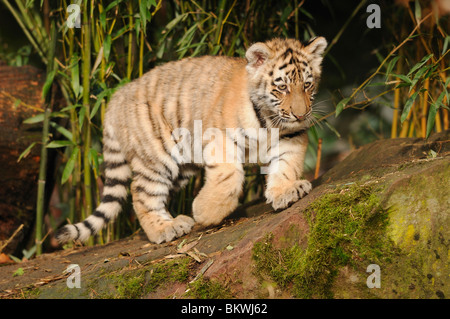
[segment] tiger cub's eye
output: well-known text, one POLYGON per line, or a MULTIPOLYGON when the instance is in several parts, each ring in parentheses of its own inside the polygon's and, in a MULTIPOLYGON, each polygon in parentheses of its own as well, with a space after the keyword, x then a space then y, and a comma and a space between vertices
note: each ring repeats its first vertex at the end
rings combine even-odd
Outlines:
POLYGON ((311 87, 311 82, 306 82, 304 85, 304 89, 309 89, 307 88, 311 87))
POLYGON ((278 85, 277 88, 278 90, 282 91, 286 91, 287 89, 287 85, 285 84, 280 84, 282 85, 278 85))

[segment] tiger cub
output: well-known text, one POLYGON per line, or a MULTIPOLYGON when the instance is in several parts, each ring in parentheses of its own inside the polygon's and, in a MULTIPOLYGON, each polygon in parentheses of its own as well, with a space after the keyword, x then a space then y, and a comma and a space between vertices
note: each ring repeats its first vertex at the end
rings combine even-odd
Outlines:
MULTIPOLYGON (((139 78, 117 90, 111 99, 105 115, 103 135, 103 151, 105 166, 105 182, 102 200, 95 212, 82 222, 65 226, 58 231, 56 237, 60 243, 75 240, 85 241, 117 217, 126 198, 129 181, 134 208, 141 226, 152 243, 168 242, 190 232, 195 222, 205 226, 218 224, 237 208, 244 181, 243 161, 216 161, 188 163, 173 155, 178 140, 172 135, 177 127, 193 133, 195 121, 201 121, 202 129, 215 128, 225 132, 227 128, 242 128, 241 133, 249 129, 278 128, 278 155, 270 157, 265 196, 274 209, 284 208, 309 193, 312 187, 309 181, 301 179, 308 140, 306 131, 312 123, 312 103, 321 73, 321 64, 327 43, 323 37, 315 37, 306 46, 294 39, 273 39, 264 43, 255 43, 246 51, 245 58, 210 56, 187 58, 156 67, 139 78), (185 185, 201 167, 205 167, 205 183, 193 203, 193 218, 182 214, 173 218, 166 208, 169 192, 185 185)), ((224 133, 224 139, 232 142, 241 153, 247 151, 237 144, 235 137, 224 133)), ((259 138, 250 134, 243 137, 248 141, 259 138)), ((201 141, 201 147, 206 148, 206 141, 201 141)))

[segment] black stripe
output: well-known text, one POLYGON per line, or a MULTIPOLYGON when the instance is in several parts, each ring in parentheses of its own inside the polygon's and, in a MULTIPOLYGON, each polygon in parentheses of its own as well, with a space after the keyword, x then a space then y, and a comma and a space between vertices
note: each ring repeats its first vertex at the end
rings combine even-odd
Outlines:
POLYGON ((282 56, 284 57, 284 58, 288 56, 289 52, 292 56, 293 52, 292 48, 288 48, 283 54, 282 56))
POLYGON ((146 208, 149 212, 154 211, 159 211, 165 209, 165 206, 164 205, 160 207, 154 208, 156 207, 148 207, 143 200, 139 199, 137 201, 146 208))
POLYGON ((103 145, 103 150, 104 154, 106 152, 116 154, 121 153, 121 150, 119 149, 114 149, 108 146, 107 147, 107 142, 106 140, 104 147, 103 145))
POLYGON ((301 130, 296 132, 295 132, 284 135, 279 138, 284 139, 288 139, 299 136, 304 135, 302 134, 306 133, 306 130, 301 130))
POLYGON ((229 179, 230 178, 234 175, 234 172, 233 172, 229 174, 219 181, 216 183, 218 184, 222 183, 229 179))
POLYGON ((77 234, 75 238, 74 239, 74 240, 78 240, 78 239, 80 235, 80 231, 77 225, 76 224, 72 226, 76 227, 75 228, 77 232, 77 234))
POLYGON ((283 78, 279 77, 275 79, 274 78, 274 82, 278 81, 282 81, 282 79, 283 78))
POLYGON ((105 224, 109 223, 110 219, 111 218, 109 218, 105 215, 106 214, 100 211, 96 210, 95 210, 93 214, 92 215, 96 217, 100 218, 104 220, 105 224))
POLYGON ((137 186, 135 189, 135 191, 145 193, 147 196, 152 197, 166 197, 170 194, 166 193, 159 193, 149 192, 146 188, 141 186, 137 186))
MULTIPOLYGON (((161 161, 160 163, 161 163, 165 170, 167 174, 165 175, 168 179, 172 180, 173 174, 170 168, 165 163, 161 161)), ((162 143, 164 144, 163 141, 162 143)))
POLYGON ((105 169, 114 169, 127 165, 127 163, 124 159, 124 161, 118 162, 106 162, 105 165, 105 169))
POLYGON ((109 195, 104 195, 101 201, 102 203, 106 203, 117 202, 120 204, 122 204, 124 202, 124 198, 122 198, 111 195, 107 194, 109 195))
POLYGON ((118 185, 127 186, 129 184, 129 180, 123 180, 115 178, 109 178, 107 177, 105 181, 105 186, 109 187, 113 187, 118 185))
MULTIPOLYGON (((181 120, 180 111, 181 113, 180 107, 181 109, 181 104, 179 98, 180 100, 180 93, 178 93, 176 105, 176 112, 175 117, 176 115, 177 123, 178 127, 176 128, 181 128, 182 125, 181 120)), ((179 89, 180 91, 180 88, 179 89)))
MULTIPOLYGON (((160 184, 165 185, 169 187, 173 185, 168 181, 162 181, 146 175, 146 174, 140 172, 134 171, 133 172, 134 174, 139 176, 143 178, 148 181, 160 184)), ((155 171, 153 171, 159 175, 159 176, 164 177, 166 176, 161 175, 159 172, 155 171)))
POLYGON ((95 230, 90 222, 86 220, 85 220, 82 222, 85 227, 88 228, 91 234, 91 235, 95 233, 95 230))
POLYGON ((264 119, 263 118, 259 108, 257 107, 255 103, 251 103, 253 104, 253 108, 255 112, 260 125, 262 128, 266 128, 266 124, 264 119))
POLYGON ((283 65, 279 67, 279 70, 281 70, 287 67, 288 65, 288 63, 287 63, 283 64, 283 65))
POLYGON ((293 153, 292 151, 286 151, 282 153, 277 156, 275 156, 272 158, 271 158, 269 162, 273 162, 275 160, 279 160, 282 156, 286 154, 293 153))

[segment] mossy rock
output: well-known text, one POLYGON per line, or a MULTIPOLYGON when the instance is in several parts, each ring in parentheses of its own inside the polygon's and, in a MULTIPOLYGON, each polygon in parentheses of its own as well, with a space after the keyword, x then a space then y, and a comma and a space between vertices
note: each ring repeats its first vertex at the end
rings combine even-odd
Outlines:
MULTIPOLYGON (((279 238, 285 238, 283 234, 276 236, 270 234, 255 244, 252 257, 256 268, 255 275, 260 278, 261 285, 267 285, 267 281, 272 281, 281 294, 299 298, 448 298, 450 282, 448 264, 448 256, 450 244, 450 165, 448 152, 441 157, 416 159, 406 163, 386 163, 367 170, 374 163, 358 163, 353 166, 358 168, 358 173, 340 177, 337 171, 331 172, 332 185, 326 183, 320 186, 326 189, 301 212, 308 221, 309 227, 306 246, 294 243, 291 247, 281 247, 279 238), (379 277, 379 285, 373 285, 374 275, 379 277), (373 267, 378 269, 375 275, 373 267)), ((348 168, 352 166, 352 162, 359 162, 362 157, 352 156, 342 166, 348 168)))
POLYGON ((450 131, 433 135, 429 140, 415 139, 402 139, 377 141, 354 152, 319 179, 313 182, 314 187, 310 194, 287 209, 275 213, 263 203, 241 208, 240 215, 214 228, 195 230, 190 234, 173 242, 157 245, 149 244, 144 233, 102 246, 76 248, 44 255, 22 263, 0 267, 0 298, 251 298, 446 298, 450 297, 448 259, 450 243, 450 131), (69 264, 80 264, 82 275, 81 289, 68 289, 63 273, 69 264), (179 246, 193 244, 202 257, 201 263, 186 255, 171 260, 166 257, 179 255, 179 246), (13 276, 22 267, 22 275, 13 276))

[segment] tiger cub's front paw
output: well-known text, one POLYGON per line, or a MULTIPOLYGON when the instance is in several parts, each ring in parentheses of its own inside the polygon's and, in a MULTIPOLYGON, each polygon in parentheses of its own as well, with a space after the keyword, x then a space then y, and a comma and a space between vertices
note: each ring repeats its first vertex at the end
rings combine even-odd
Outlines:
POLYGON ((151 228, 147 228, 143 227, 150 241, 154 243, 159 244, 165 242, 169 242, 190 232, 192 228, 195 223, 191 217, 184 215, 179 214, 176 218, 169 220, 165 220, 163 221, 159 220, 151 225, 151 228))
POLYGON ((275 186, 267 189, 265 193, 267 203, 271 203, 274 210, 285 208, 290 204, 297 201, 308 194, 311 190, 312 186, 310 182, 306 180, 295 180, 297 181, 290 182, 280 185, 275 186))

